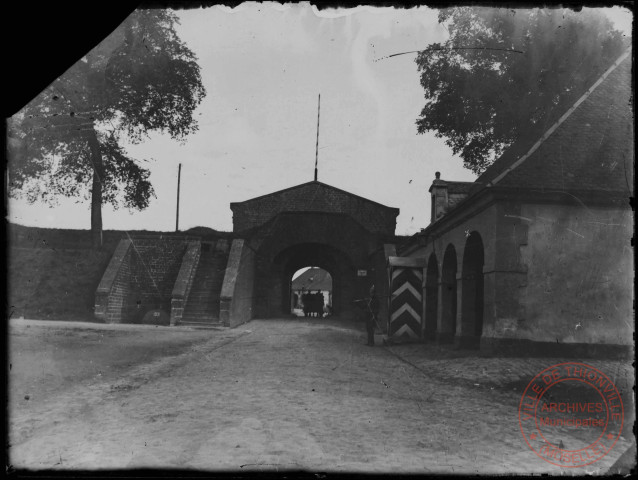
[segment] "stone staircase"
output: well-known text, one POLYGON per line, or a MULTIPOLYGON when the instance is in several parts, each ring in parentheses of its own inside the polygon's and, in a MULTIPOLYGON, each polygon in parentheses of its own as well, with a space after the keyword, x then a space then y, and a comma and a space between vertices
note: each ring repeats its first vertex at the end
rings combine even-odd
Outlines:
POLYGON ((203 241, 200 258, 191 289, 186 304, 183 316, 178 325, 198 327, 222 327, 219 317, 220 295, 228 258, 228 242, 224 238, 216 241, 203 241))

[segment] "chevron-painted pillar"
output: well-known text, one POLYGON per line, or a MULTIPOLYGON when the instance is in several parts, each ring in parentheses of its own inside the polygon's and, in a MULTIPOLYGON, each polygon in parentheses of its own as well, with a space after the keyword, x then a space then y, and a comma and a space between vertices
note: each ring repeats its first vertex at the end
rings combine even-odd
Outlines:
POLYGON ((391 293, 389 337, 393 339, 410 340, 420 340, 423 329, 423 298, 422 291, 423 272, 422 268, 396 266, 391 269, 391 293))

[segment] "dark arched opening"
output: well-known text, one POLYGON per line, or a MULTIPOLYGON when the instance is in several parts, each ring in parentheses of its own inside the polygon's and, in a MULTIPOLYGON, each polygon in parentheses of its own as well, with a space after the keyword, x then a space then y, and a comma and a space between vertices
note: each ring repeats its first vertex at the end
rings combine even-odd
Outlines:
POLYGON ((484 248, 482 240, 478 232, 472 232, 468 237, 466 243, 463 256, 462 285, 462 328, 461 335, 466 338, 468 346, 478 346, 479 340, 482 333, 484 300, 483 296, 484 284, 483 274, 484 256, 484 248))
POLYGON ((348 309, 348 305, 353 303, 355 292, 354 282, 356 271, 347 255, 336 249, 327 245, 315 243, 304 243, 295 245, 284 250, 275 257, 274 264, 276 273, 271 279, 270 292, 274 288, 281 292, 280 307, 279 311, 283 314, 290 315, 294 297, 293 286, 293 274, 304 267, 312 266, 324 270, 329 274, 331 281, 330 301, 331 305, 331 314, 339 315, 348 309))
POLYGON ((298 270, 293 273, 291 280, 291 308, 289 312, 299 316, 319 318, 330 315, 332 311, 332 277, 329 272, 319 267, 309 266, 298 270))
POLYGON ((436 338, 437 322, 438 298, 438 268, 436 256, 433 252, 429 258, 426 271, 425 294, 425 315, 424 338, 427 340, 433 340, 436 338))
POLYGON ((441 300, 442 304, 441 307, 441 326, 439 338, 441 342, 451 342, 456 334, 457 304, 457 255, 454 247, 451 243, 446 249, 443 260, 441 280, 442 285, 441 300))

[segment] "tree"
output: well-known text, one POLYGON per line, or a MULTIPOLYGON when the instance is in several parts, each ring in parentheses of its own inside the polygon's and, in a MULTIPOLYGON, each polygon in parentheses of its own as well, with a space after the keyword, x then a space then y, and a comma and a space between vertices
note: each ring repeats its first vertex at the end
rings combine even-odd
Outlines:
POLYGON ((420 52, 416 59, 426 102, 416 123, 418 132, 435 131, 437 137, 446 139, 446 144, 463 159, 465 167, 479 175, 507 148, 526 133, 542 133, 619 57, 626 45, 620 33, 601 11, 585 10, 577 12, 566 9, 521 9, 460 7, 439 12, 439 22, 449 30, 449 40, 420 52))
POLYGON ((152 131, 167 133, 174 139, 181 140, 198 129, 193 113, 204 97, 205 93, 195 55, 178 36, 174 26, 179 22, 174 13, 166 10, 136 10, 107 38, 56 80, 8 122, 9 192, 12 197, 25 197, 29 202, 42 201, 55 204, 59 195, 87 200, 91 198, 91 228, 95 246, 101 246, 102 228, 101 208, 104 203, 138 209, 145 209, 154 193, 149 179, 150 171, 128 155, 120 142, 125 139, 134 143, 141 142, 152 131))

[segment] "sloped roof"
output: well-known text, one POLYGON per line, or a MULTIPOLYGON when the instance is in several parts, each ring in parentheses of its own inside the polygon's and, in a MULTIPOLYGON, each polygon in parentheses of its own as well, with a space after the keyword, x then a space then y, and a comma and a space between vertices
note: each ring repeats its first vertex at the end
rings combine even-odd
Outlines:
POLYGON ((466 182, 450 181, 446 181, 448 189, 448 194, 468 194, 473 186, 474 186, 474 182, 466 182))
POLYGON ((242 233, 263 225, 280 214, 292 212, 308 214, 313 213, 346 214, 356 221, 372 234, 394 235, 396 227, 396 219, 400 212, 398 208, 389 207, 318 181, 312 181, 282 190, 244 201, 231 203, 230 207, 233 213, 233 231, 242 233))
POLYGON ((629 205, 624 199, 633 195, 634 159, 632 59, 631 49, 627 49, 587 91, 544 132, 537 129, 515 143, 481 175, 470 186, 468 195, 449 209, 448 214, 433 222, 414 236, 403 246, 414 245, 414 241, 427 236, 433 227, 450 219, 452 214, 461 210, 475 200, 477 195, 490 189, 514 190, 524 194, 544 194, 565 193, 583 203, 581 199, 596 197, 615 205, 622 204, 629 205))
POLYGON ((292 281, 292 290, 299 290, 303 289, 313 291, 320 290, 324 291, 332 289, 332 278, 328 272, 320 268, 312 267, 304 272, 292 281))
POLYGON ((477 179, 473 191, 493 186, 562 191, 587 190, 622 192, 632 196, 634 151, 633 144, 632 80, 631 70, 632 66, 631 53, 629 49, 591 86, 589 90, 540 137, 521 139, 506 152, 477 179))
POLYGON ((400 210, 394 207, 390 207, 335 187, 318 181, 312 181, 297 185, 281 190, 256 197, 240 202, 231 202, 231 210, 234 205, 257 201, 262 201, 270 197, 280 196, 281 194, 288 193, 297 193, 294 191, 299 191, 305 193, 314 189, 319 189, 330 190, 353 197, 376 206, 392 211, 396 211, 397 216, 400 210))

